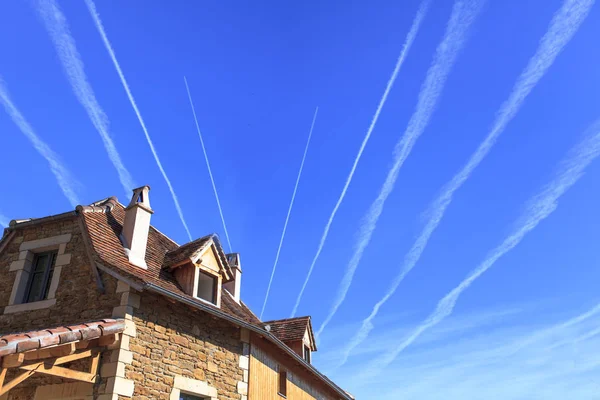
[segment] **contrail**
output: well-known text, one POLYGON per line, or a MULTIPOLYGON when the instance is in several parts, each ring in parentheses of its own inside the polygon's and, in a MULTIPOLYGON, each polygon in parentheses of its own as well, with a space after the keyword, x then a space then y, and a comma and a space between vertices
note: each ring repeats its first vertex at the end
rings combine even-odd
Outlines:
POLYGON ((276 255, 272 271, 266 293, 265 298, 259 319, 263 320, 262 319, 267 302, 270 290, 278 261, 280 254, 292 208, 304 165, 305 160, 311 139, 318 111, 318 107, 316 107, 311 125, 309 132, 308 138, 302 159, 294 189, 292 195, 287 214, 284 224, 282 233, 276 255))
POLYGON ((157 165, 169 189, 175 205, 177 212, 191 242, 192 236, 185 220, 176 194, 170 180, 167 175, 162 165, 146 127, 143 119, 123 73, 117 59, 111 44, 108 39, 95 5, 92 0, 85 0, 86 4, 108 52, 116 69, 122 84, 126 92, 130 102, 137 116, 157 165))
POLYGON ((75 41, 70 32, 66 18, 54 0, 38 0, 38 11, 54 44, 66 75, 77 98, 84 108, 93 124, 99 133, 109 157, 118 173, 120 181, 128 196, 135 185, 128 170, 124 166, 109 132, 109 120, 105 113, 98 103, 92 88, 87 79, 84 69, 84 65, 80 55, 77 50, 75 41))
POLYGON ((432 0, 424 0, 421 4, 406 38, 392 74, 389 79, 367 132, 360 147, 344 186, 325 227, 316 253, 312 261, 306 278, 299 294, 292 312, 292 317, 296 314, 298 307, 315 265, 323 248, 334 218, 345 196, 365 147, 375 127, 382 109, 385 103, 403 63, 415 39, 421 25, 422 21, 427 13, 432 0))
POLYGON ((0 227, 4 227, 2 228, 8 227, 9 223, 9 222, 8 218, 1 214, 0 215, 0 227))
MULTIPOLYGON (((77 183, 72 177, 66 166, 62 162, 57 154, 37 135, 32 127, 21 113, 16 107, 12 101, 2 78, 0 76, 0 101, 11 118, 16 125, 32 144, 39 154, 46 159, 63 193, 70 203, 73 208, 80 204, 74 188, 77 183)), ((2 224, 7 225, 8 221, 2 224)), ((0 219, 4 218, 0 215, 0 219)))
POLYGON ((216 200, 218 207, 224 230, 230 251, 233 251, 224 218, 222 208, 220 203, 218 194, 211 169, 209 161, 197 119, 194 106, 189 88, 186 77, 184 75, 184 80, 193 115, 195 123, 201 144, 208 171, 211 181, 216 200))
POLYGON ((317 337, 321 334, 342 304, 351 285, 353 277, 364 252, 370 241, 387 199, 393 189, 401 167, 409 155, 414 145, 427 126, 443 90, 447 78, 466 39, 470 27, 475 20, 484 2, 477 0, 459 0, 455 2, 443 39, 437 47, 434 59, 428 71, 420 91, 416 108, 403 135, 395 146, 393 164, 380 191, 378 196, 371 205, 363 220, 353 254, 337 293, 334 303, 325 320, 317 332, 317 337))
POLYGON ((406 255, 400 272, 394 280, 390 288, 379 302, 375 304, 370 315, 362 322, 362 326, 350 342, 342 360, 342 365, 346 361, 351 351, 366 339, 373 327, 372 322, 381 307, 389 300, 405 277, 417 263, 431 236, 441 221, 447 208, 451 202, 455 191, 459 189, 486 156, 508 124, 520 109, 527 96, 550 67, 558 55, 574 35, 587 15, 594 0, 580 2, 567 0, 556 14, 551 22, 548 30, 541 40, 538 48, 517 80, 509 97, 502 105, 497 114, 496 119, 490 132, 471 157, 467 163, 444 187, 439 195, 431 204, 429 208, 427 223, 410 250, 406 255))
POLYGON ((579 180, 587 167, 600 153, 600 119, 587 130, 583 140, 572 149, 563 162, 559 165, 559 169, 553 181, 530 199, 523 217, 517 221, 517 229, 489 254, 487 259, 471 272, 462 282, 439 301, 433 313, 414 330, 397 348, 377 359, 374 363, 378 368, 385 368, 405 349, 417 339, 422 333, 438 324, 451 314, 460 296, 474 281, 492 267, 496 261, 520 243, 522 239, 557 208, 559 198, 579 180))

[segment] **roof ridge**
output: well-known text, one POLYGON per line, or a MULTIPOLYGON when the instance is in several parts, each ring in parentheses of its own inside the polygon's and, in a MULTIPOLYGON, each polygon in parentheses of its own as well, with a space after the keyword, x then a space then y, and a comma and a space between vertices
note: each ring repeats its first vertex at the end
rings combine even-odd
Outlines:
POLYGON ((78 205, 76 208, 77 211, 85 213, 90 212, 96 212, 105 213, 111 211, 118 204, 120 204, 115 196, 113 196, 94 202, 89 205, 78 205))
POLYGON ((311 317, 312 316, 308 315, 307 316, 293 317, 282 319, 275 320, 263 321, 264 324, 271 323, 279 323, 295 321, 306 319, 311 319, 311 317))

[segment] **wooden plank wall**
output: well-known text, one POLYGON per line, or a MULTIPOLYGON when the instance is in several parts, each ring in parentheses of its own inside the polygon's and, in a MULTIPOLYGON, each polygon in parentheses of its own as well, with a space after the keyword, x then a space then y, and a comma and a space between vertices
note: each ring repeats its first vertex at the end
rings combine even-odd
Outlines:
MULTIPOLYGON (((249 400, 283 400, 284 398, 278 394, 278 367, 279 363, 264 350, 254 343, 251 345, 249 383, 249 400)), ((300 376, 288 365, 283 367, 288 371, 287 396, 288 400, 329 400, 333 397, 326 396, 300 376)))

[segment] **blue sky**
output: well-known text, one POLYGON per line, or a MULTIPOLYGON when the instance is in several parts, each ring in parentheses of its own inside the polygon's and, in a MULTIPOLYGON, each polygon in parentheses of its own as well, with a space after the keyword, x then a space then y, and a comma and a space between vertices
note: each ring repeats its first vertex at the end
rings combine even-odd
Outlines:
MULTIPOLYGON (((366 319, 404 265, 403 259, 428 222, 430 206, 453 176, 460 171, 497 121, 500 110, 561 7, 582 7, 594 1, 559 0, 489 1, 466 0, 457 4, 479 8, 466 30, 425 125, 400 170, 344 300, 322 332, 314 362, 342 386, 361 398, 371 398, 370 386, 382 388, 377 398, 475 398, 528 399, 599 398, 600 313, 590 312, 599 303, 597 237, 600 164, 591 160, 557 201, 559 206, 462 293, 450 315, 418 337, 381 370, 372 366, 414 334, 444 297, 527 219, 530 199, 561 175, 561 165, 600 116, 600 52, 595 42, 600 34, 600 9, 592 7, 515 112, 491 150, 459 187, 414 267, 375 316, 368 337, 352 349, 344 363, 340 359, 366 319)), ((242 299, 260 313, 315 107, 320 107, 264 317, 271 319, 289 317, 321 239, 323 230, 343 187, 421 3, 410 0, 399 2, 215 2, 96 2, 97 11, 194 238, 213 232, 225 236, 183 80, 187 76, 234 252, 241 252, 244 269, 242 299)), ((76 199, 85 204, 115 194, 123 203, 129 199, 99 134, 66 75, 47 21, 39 11, 50 2, 8 2, 0 6, 0 75, 10 99, 36 133, 63 164, 76 199)), ((395 144, 405 135, 451 15, 457 6, 450 0, 432 0, 369 139, 300 302, 297 315, 311 314, 318 330, 331 309, 361 234, 362 222, 393 164, 395 144)), ((152 223, 181 244, 189 238, 114 66, 84 2, 58 2, 74 39, 91 89, 109 124, 104 125, 135 185, 151 184, 152 223)), ((47 163, 5 110, 0 111, 0 137, 5 171, 0 199, 0 221, 61 213, 72 207, 47 163)))

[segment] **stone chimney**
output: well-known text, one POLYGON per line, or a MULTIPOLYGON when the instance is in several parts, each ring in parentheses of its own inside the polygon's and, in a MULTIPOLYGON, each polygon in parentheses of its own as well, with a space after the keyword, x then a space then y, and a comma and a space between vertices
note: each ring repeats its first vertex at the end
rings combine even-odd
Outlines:
POLYGON ((147 185, 133 190, 133 195, 129 204, 125 209, 125 216, 122 233, 122 239, 129 262, 141 268, 148 269, 145 259, 151 216, 153 212, 150 206, 148 193, 151 188, 147 185))
POLYGON ((223 284, 223 287, 230 293, 231 293, 235 301, 239 303, 240 302, 241 280, 242 273, 239 253, 231 253, 226 255, 226 257, 233 274, 233 280, 230 281, 223 284))

